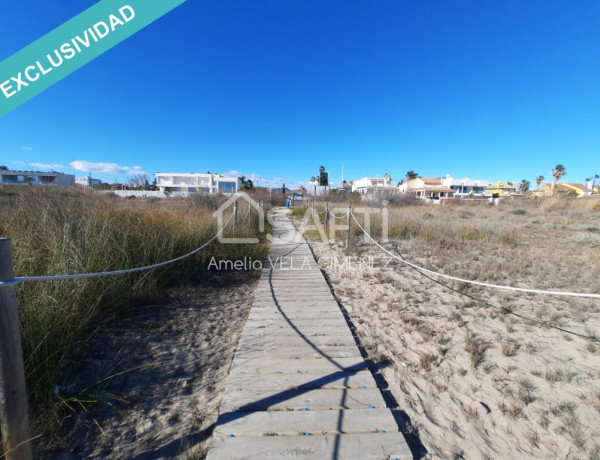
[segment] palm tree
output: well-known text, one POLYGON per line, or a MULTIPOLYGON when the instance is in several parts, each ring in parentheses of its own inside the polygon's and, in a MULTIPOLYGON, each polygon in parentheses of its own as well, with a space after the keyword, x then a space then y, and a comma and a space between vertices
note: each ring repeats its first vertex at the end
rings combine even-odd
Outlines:
POLYGON ((538 187, 538 189, 540 188, 542 183, 543 183, 544 179, 545 179, 544 176, 540 175, 538 175, 535 181, 538 187))
POLYGON ((561 164, 557 164, 552 171, 552 175, 554 179, 553 186, 553 194, 554 196, 557 181, 563 176, 567 174, 565 167, 561 164))
POLYGON ((596 174, 593 176, 585 179, 587 186, 587 183, 592 182, 591 189, 593 194, 595 186, 596 180, 600 178, 600 174, 596 174))
POLYGON ((318 182, 318 178, 313 176, 313 177, 310 178, 310 182, 313 184, 314 188, 314 194, 316 197, 316 189, 318 182))
POLYGON ((520 182, 519 187, 519 189, 522 194, 526 194, 529 190, 530 186, 530 182, 524 179, 520 182))

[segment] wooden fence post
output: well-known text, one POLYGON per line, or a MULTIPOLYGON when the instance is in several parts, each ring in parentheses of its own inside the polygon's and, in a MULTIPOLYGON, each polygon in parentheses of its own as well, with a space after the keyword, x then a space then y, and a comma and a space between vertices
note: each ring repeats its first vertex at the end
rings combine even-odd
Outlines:
POLYGON ((326 203, 325 220, 326 232, 328 235, 329 227, 329 209, 328 200, 326 203))
MULTIPOLYGON (((7 460, 31 460, 32 454, 29 431, 28 406, 25 382, 23 358, 15 287, 12 285, 0 286, 0 429, 2 436, 4 452, 7 460)), ((10 239, 0 237, 0 281, 11 281, 14 277, 10 239)))
POLYGON ((351 230, 351 219, 352 207, 350 204, 348 208, 347 221, 347 225, 348 227, 347 231, 346 244, 346 248, 348 248, 349 247, 351 230))

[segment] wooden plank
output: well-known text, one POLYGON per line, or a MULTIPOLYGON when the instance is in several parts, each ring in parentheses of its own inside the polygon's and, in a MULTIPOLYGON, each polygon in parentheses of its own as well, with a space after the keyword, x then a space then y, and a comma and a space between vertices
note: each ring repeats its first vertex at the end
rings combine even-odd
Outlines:
POLYGON ((221 406, 221 413, 236 411, 248 412, 272 410, 302 410, 306 408, 313 410, 367 409, 372 408, 385 408, 386 405, 378 388, 354 389, 325 389, 321 388, 306 390, 288 389, 290 390, 256 389, 251 389, 231 392, 224 395, 221 406))
POLYGON ((340 358, 330 360, 325 358, 318 359, 314 358, 291 359, 278 357, 264 356, 253 359, 244 359, 235 355, 230 372, 231 374, 240 373, 298 373, 323 372, 356 371, 368 368, 362 357, 340 358))
POLYGON ((278 435, 288 436, 308 433, 312 435, 338 433, 338 434, 353 433, 378 432, 382 430, 389 432, 398 431, 398 427, 389 409, 373 409, 371 410, 356 410, 348 411, 342 410, 310 411, 274 411, 247 413, 230 413, 219 416, 214 434, 224 436, 259 436, 278 435), (256 431, 259 426, 263 433, 256 431))
POLYGON ((274 331, 280 328, 298 328, 302 330, 307 329, 316 329, 321 328, 325 322, 328 328, 337 328, 346 329, 348 328, 346 320, 341 315, 337 318, 329 318, 325 321, 319 318, 315 319, 316 318, 285 318, 283 315, 279 317, 266 319, 262 318, 248 318, 248 319, 245 325, 246 328, 268 328, 274 331))
POLYGON ((355 341, 352 335, 347 331, 343 334, 324 336, 320 335, 303 338, 297 334, 266 334, 262 335, 242 333, 238 347, 246 346, 250 345, 259 347, 262 343, 266 347, 287 346, 307 346, 307 339, 309 339, 312 345, 319 347, 322 346, 346 346, 355 345, 355 341))
POLYGON ((299 336, 301 335, 312 341, 312 337, 335 335, 342 335, 346 332, 350 335, 348 327, 331 327, 325 326, 321 328, 313 327, 303 327, 296 331, 292 327, 282 328, 284 327, 276 328, 251 328, 249 327, 244 329, 244 334, 251 336, 280 335, 295 336, 299 336))
POLYGON ((329 459, 360 460, 412 460, 413 457, 401 432, 392 433, 365 433, 357 434, 301 436, 290 437, 286 436, 240 437, 225 438, 220 436, 215 436, 206 460, 222 460, 261 459, 277 460, 288 459, 316 460, 329 459))
POLYGON ((336 311, 331 309, 325 309, 317 310, 312 308, 308 309, 304 308, 298 309, 284 309, 281 311, 275 307, 270 307, 268 308, 252 308, 252 309, 247 320, 254 319, 270 319, 283 318, 284 316, 291 319, 313 319, 317 318, 322 320, 325 322, 331 318, 335 319, 344 317, 340 310, 336 311))
POLYGON ((353 388, 357 389, 370 388, 378 388, 370 371, 365 370, 354 372, 334 372, 336 373, 324 372, 298 373, 294 374, 272 373, 261 373, 258 379, 256 374, 231 374, 228 379, 226 392, 233 391, 240 391, 237 389, 269 389, 276 390, 289 389, 301 387, 305 389, 310 388, 353 388))
POLYGON ((330 346, 312 347, 307 345, 305 346, 279 346, 267 347, 261 346, 249 347, 238 347, 235 356, 244 359, 258 358, 266 356, 273 357, 277 357, 293 359, 304 358, 318 358, 326 356, 332 358, 343 358, 362 357, 357 346, 330 346))

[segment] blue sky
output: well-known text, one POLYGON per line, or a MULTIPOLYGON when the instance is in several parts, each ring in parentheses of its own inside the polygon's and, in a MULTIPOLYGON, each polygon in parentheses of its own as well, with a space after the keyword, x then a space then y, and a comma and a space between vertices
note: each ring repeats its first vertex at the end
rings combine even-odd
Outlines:
MULTIPOLYGON (((600 170, 600 1, 559 1, 379 1, 289 0, 217 1, 189 0, 181 6, 4 117, 0 118, 0 163, 16 169, 53 167, 81 175, 90 171, 95 178, 123 181, 136 172, 224 172, 234 170, 260 178, 263 185, 294 184, 307 181, 324 164, 333 182, 339 182, 343 162, 347 180, 390 173, 396 182, 411 168, 424 176, 456 175, 495 180, 531 180, 539 174, 549 177, 553 165, 563 162, 568 173, 564 180, 579 182, 600 170)), ((92 0, 22 0, 3 7, 0 16, 0 61, 6 58, 96 2, 92 0)))

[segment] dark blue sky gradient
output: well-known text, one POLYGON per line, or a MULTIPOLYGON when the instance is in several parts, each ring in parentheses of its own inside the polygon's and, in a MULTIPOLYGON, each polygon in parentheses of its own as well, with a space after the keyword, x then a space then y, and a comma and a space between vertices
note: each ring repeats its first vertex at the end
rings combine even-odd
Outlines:
MULTIPOLYGON (((425 176, 455 175, 494 180, 533 180, 538 173, 549 177, 551 168, 560 161, 568 170, 567 180, 579 182, 600 169, 600 1, 430 1, 212 1, 190 0, 175 10, 14 111, 0 119, 0 163, 20 169, 30 163, 68 164, 75 160, 142 166, 145 171, 239 171, 289 183, 307 180, 324 163, 334 181, 340 180, 340 162, 346 165, 346 179, 390 173, 396 182, 410 168, 425 176)), ((4 5, 0 17, 0 57, 1 61, 96 2, 88 0, 23 0, 4 5)), ((93 174, 108 180, 125 180, 127 175, 93 174)))

